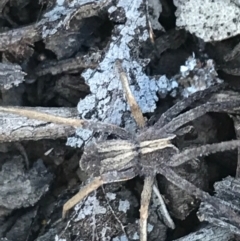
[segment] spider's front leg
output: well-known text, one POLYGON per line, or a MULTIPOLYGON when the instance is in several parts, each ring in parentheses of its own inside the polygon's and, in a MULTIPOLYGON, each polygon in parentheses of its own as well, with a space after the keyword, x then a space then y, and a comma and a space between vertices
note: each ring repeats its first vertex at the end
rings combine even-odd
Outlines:
POLYGON ((136 174, 133 168, 120 172, 114 171, 105 173, 102 175, 94 178, 90 183, 83 187, 80 191, 64 204, 62 212, 62 216, 63 220, 65 218, 68 211, 81 201, 88 195, 92 192, 96 190, 101 186, 104 184, 125 181, 133 178, 137 175, 136 174))
POLYGON ((102 177, 95 177, 94 180, 85 186, 75 195, 64 204, 62 212, 62 216, 63 220, 65 218, 68 211, 78 203, 85 197, 95 190, 99 188, 104 183, 102 177))
POLYGON ((85 148, 85 150, 80 161, 80 167, 91 176, 95 176, 92 182, 91 182, 84 187, 73 197, 64 205, 62 214, 63 218, 66 216, 66 212, 73 207, 85 197, 92 192, 104 184, 123 181, 128 180, 134 178, 137 174, 137 157, 138 155, 135 143, 130 140, 112 140, 110 141, 106 141, 99 143, 93 143, 85 148))

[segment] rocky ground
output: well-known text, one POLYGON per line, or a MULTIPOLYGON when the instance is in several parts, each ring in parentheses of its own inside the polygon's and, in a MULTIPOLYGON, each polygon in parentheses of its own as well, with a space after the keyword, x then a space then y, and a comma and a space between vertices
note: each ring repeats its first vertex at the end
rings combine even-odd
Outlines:
MULTIPOLYGON (((156 122, 160 115, 180 100, 188 97, 197 92, 225 83, 234 93, 234 98, 239 95, 240 57, 240 29, 239 18, 240 2, 236 0, 151 0, 145 1, 111 0, 0 0, 0 106, 20 106, 64 117, 78 117, 86 120, 97 121, 122 127, 134 135, 138 129, 122 89, 119 70, 116 65, 116 60, 120 58, 124 70, 129 78, 131 90, 149 126, 156 122)), ((63 204, 88 182, 88 176, 78 165, 85 146, 93 142, 100 142, 104 139, 113 137, 96 128, 77 128, 6 113, 0 111, 0 239, 6 241, 97 240, 139 240, 139 210, 143 179, 139 176, 125 182, 107 184, 90 194, 71 211, 64 221, 61 217, 63 204)), ((165 202, 173 223, 167 223, 162 216, 159 200, 153 192, 149 211, 148 230, 148 240, 237 240, 240 233, 239 208, 235 210, 239 215, 229 221, 216 215, 217 211, 177 188, 159 174, 156 181, 165 202)), ((239 181, 238 152, 235 150, 212 155, 192 161, 193 164, 178 170, 178 174, 211 194, 215 194, 227 202, 234 199, 234 206, 239 207, 237 202, 239 181)), ((211 112, 191 122, 191 132, 184 136, 179 135, 178 148, 184 148, 198 144, 214 143, 239 138, 238 122, 239 116, 235 113, 224 114, 211 112)))

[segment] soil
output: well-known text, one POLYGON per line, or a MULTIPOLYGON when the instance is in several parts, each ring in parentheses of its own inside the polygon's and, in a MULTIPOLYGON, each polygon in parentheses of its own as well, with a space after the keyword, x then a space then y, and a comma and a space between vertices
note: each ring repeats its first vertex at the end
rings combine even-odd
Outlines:
MULTIPOLYGON (((0 142, 0 239, 9 241, 86 240, 128 240, 138 240, 138 226, 140 199, 143 182, 141 177, 125 182, 105 185, 90 195, 71 212, 66 220, 61 220, 62 206, 70 198, 84 185, 88 177, 78 166, 85 145, 72 144, 66 145, 68 137, 79 139, 72 128, 34 122, 8 115, 0 114, 0 121, 2 128, 0 142), (9 132, 6 123, 11 127, 9 132), (9 118, 12 122, 5 122, 9 118)), ((68 23, 68 29, 61 29, 54 35, 45 37, 37 24, 61 2, 53 0, 4 0, 0 5, 0 38, 7 36, 5 40, 0 40, 0 93, 0 105, 5 106, 18 106, 33 107, 56 108, 54 113, 67 117, 74 117, 78 115, 76 108, 82 100, 93 93, 93 87, 83 78, 82 73, 89 69, 100 72, 98 65, 106 54, 112 40, 112 36, 119 36, 115 27, 125 23, 126 19, 123 9, 119 8, 116 17, 114 12, 110 14, 104 8, 110 8, 110 4, 101 8, 94 8, 94 4, 79 4, 79 9, 68 23), (80 12, 80 17, 73 18, 80 12)), ((202 49, 199 39, 185 30, 176 28, 175 6, 172 1, 162 1, 162 8, 158 20, 163 28, 154 31, 154 44, 150 39, 137 44, 132 41, 132 56, 136 55, 143 60, 150 59, 144 69, 144 74, 149 77, 165 75, 170 79, 179 74, 179 69, 193 52, 201 64, 208 59, 213 59, 219 77, 237 91, 239 90, 238 58, 224 58, 239 41, 239 35, 223 41, 205 43, 202 49), (138 44, 138 53, 133 52, 138 44)), ((165 226, 157 213, 156 208, 152 203, 149 213, 149 240, 174 240, 185 236, 201 228, 197 213, 200 203, 182 191, 169 184, 159 174, 158 179, 160 189, 176 227, 173 231, 165 226)), ((237 150, 211 155, 192 166, 180 170, 181 175, 192 181, 201 180, 199 186, 210 193, 214 194, 214 184, 226 177, 236 175, 237 159, 237 150)), ((233 139, 237 137, 232 119, 228 114, 210 113, 193 122, 195 132, 179 139, 179 143, 189 143, 188 141, 198 138, 199 143, 219 142, 233 139)), ((183 97, 180 92, 175 95, 168 93, 161 94, 159 90, 155 111, 145 111, 144 115, 151 123, 162 113, 183 97)), ((79 114, 86 119, 103 120, 99 113, 106 111, 95 103, 92 109, 79 114)), ((128 111, 118 118, 125 123, 117 123, 123 127, 132 121, 128 111)), ((57 23, 49 17, 49 21, 40 24, 52 30, 57 23)), ((59 9, 65 12, 71 1, 65 0, 63 5, 59 5, 59 9)), ((116 95, 103 86, 112 99, 116 95)), ((138 83, 136 79, 132 78, 132 84, 138 83)), ((230 240, 234 235, 230 235, 224 240, 230 240)), ((93 133, 97 139, 99 133, 93 133)), ((188 145, 183 144, 182 149, 188 145)))

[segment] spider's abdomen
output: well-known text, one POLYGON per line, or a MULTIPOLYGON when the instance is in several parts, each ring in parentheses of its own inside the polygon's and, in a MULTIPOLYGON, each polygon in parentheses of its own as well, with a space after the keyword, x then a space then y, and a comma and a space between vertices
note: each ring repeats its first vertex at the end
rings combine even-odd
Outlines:
POLYGON ((111 171, 120 171, 131 167, 135 167, 137 162, 138 153, 137 148, 135 143, 129 140, 112 140, 110 141, 106 141, 101 143, 93 144, 87 146, 84 152, 80 161, 80 167, 85 171, 91 175, 98 176, 104 173, 111 171))

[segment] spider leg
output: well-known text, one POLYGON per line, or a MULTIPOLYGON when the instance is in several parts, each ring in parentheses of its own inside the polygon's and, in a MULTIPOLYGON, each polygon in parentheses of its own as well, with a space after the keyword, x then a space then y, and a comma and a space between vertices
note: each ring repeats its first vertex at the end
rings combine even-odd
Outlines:
POLYGON ((169 122, 176 116, 185 109, 195 102, 199 100, 204 99, 209 95, 216 92, 221 89, 224 88, 225 85, 224 84, 220 84, 218 85, 212 86, 202 91, 199 91, 194 93, 187 98, 183 98, 185 99, 179 101, 165 112, 166 113, 163 113, 159 119, 155 124, 156 127, 160 128, 167 124, 169 122))
POLYGON ((181 114, 173 119, 168 123, 162 127, 161 128, 157 128, 155 124, 154 126, 148 128, 145 132, 139 134, 138 137, 139 140, 150 140, 158 138, 159 136, 163 136, 167 134, 168 133, 173 133, 179 129, 179 128, 188 123, 200 117, 209 112, 227 112, 230 110, 234 110, 234 108, 236 108, 240 106, 240 100, 235 101, 231 100, 230 101, 216 102, 208 102, 195 108, 188 111, 182 114, 181 114))
POLYGON ((151 197, 154 180, 154 177, 150 176, 146 177, 145 178, 144 183, 143 190, 141 194, 141 198, 140 217, 140 241, 147 241, 147 228, 148 210, 151 197))
POLYGON ((176 136, 183 136, 189 133, 193 130, 194 130, 194 127, 192 125, 188 125, 183 127, 182 127, 178 129, 175 133, 176 136))
POLYGON ((98 131, 100 130, 110 133, 108 132, 114 133, 120 137, 125 139, 129 138, 129 133, 125 130, 124 129, 114 125, 102 123, 100 122, 96 122, 80 119, 73 118, 69 118, 58 116, 40 111, 34 110, 35 109, 17 107, 7 106, 0 106, 0 111, 2 112, 14 114, 32 119, 33 119, 46 122, 51 122, 57 124, 62 124, 64 125, 89 129, 94 131, 98 131))
POLYGON ((126 74, 123 69, 121 62, 118 58, 115 63, 117 71, 119 72, 119 74, 123 89, 125 93, 127 101, 130 107, 131 111, 132 114, 135 120, 139 127, 144 127, 145 125, 145 120, 143 116, 142 112, 135 98, 130 89, 129 84, 128 78, 126 74))
POLYGON ((160 169, 159 167, 158 173, 164 176, 165 178, 176 186, 183 190, 184 190, 191 195, 195 196, 197 198, 202 200, 206 200, 211 197, 208 193, 203 191, 185 179, 180 176, 171 168, 165 165, 162 165, 160 169))
POLYGON ((104 183, 101 177, 96 177, 94 180, 85 186, 75 195, 69 200, 64 204, 62 212, 62 216, 63 220, 65 218, 68 211, 69 210, 82 200, 85 197, 95 190, 99 188, 104 183))
POLYGON ((210 203, 214 206, 218 205, 220 203, 225 207, 225 211, 227 214, 228 210, 230 214, 231 212, 231 206, 233 205, 219 198, 212 196, 208 193, 198 188, 194 185, 185 179, 180 176, 171 168, 165 165, 162 165, 160 169, 159 168, 158 173, 164 176, 165 178, 176 186, 185 191, 190 195, 194 196, 202 201, 205 201, 210 203))
POLYGON ((127 180, 134 178, 136 174, 133 168, 131 169, 130 167, 130 169, 120 172, 117 173, 116 171, 110 172, 105 173, 100 176, 96 177, 88 184, 83 187, 80 191, 64 204, 62 214, 62 215, 63 220, 66 216, 67 212, 83 199, 85 197, 97 189, 104 184, 109 183, 115 182, 119 182, 127 180))
POLYGON ((154 193, 158 198, 158 200, 160 204, 159 210, 164 223, 166 226, 172 229, 175 229, 175 225, 172 219, 173 218, 171 218, 166 206, 161 194, 157 186, 154 183, 153 187, 153 191, 154 193))
POLYGON ((165 133, 174 133, 177 129, 191 121, 192 121, 201 116, 209 112, 226 112, 230 109, 234 108, 239 107, 240 103, 240 100, 234 101, 230 100, 232 101, 216 102, 209 102, 190 110, 176 117, 171 121, 160 129, 161 130, 156 131, 157 134, 164 132, 165 133))
POLYGON ((232 215, 232 217, 237 216, 239 215, 236 213, 240 211, 238 210, 234 210, 234 206, 230 203, 214 196, 212 196, 208 193, 198 188, 194 185, 185 179, 181 177, 169 167, 165 166, 167 165, 162 165, 158 172, 162 175, 169 181, 179 188, 185 191, 190 195, 194 196, 202 201, 209 203, 213 206, 218 210, 222 210, 219 212, 223 212, 223 213, 232 215))
POLYGON ((240 140, 233 140, 231 141, 227 141, 219 143, 213 144, 209 144, 198 147, 190 148, 186 149, 183 151, 179 153, 174 155, 171 159, 172 160, 166 164, 169 166, 178 166, 194 158, 201 156, 205 156, 218 152, 223 152, 223 151, 236 149, 240 147, 240 140))

